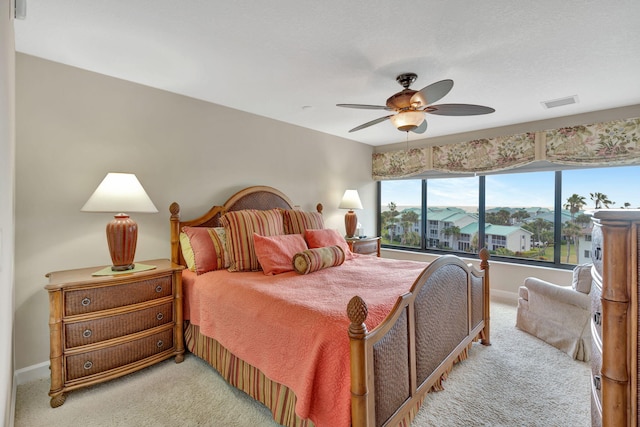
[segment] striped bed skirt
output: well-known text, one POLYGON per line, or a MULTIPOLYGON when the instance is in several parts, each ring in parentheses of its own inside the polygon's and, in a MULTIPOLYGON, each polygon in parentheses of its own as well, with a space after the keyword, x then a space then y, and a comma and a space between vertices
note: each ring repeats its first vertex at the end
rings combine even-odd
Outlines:
MULTIPOLYGON (((186 322, 184 334, 186 348, 192 353, 205 361, 218 371, 227 382, 263 404, 271 411, 274 420, 281 425, 289 427, 313 427, 314 423, 309 419, 303 419, 297 416, 295 412, 296 397, 293 391, 287 387, 266 377, 260 370, 232 354, 232 353, 214 339, 201 334, 197 325, 186 322)), ((397 425, 401 427, 408 427, 425 399, 421 399, 397 425)), ((442 390, 441 380, 446 379, 446 374, 432 387, 432 391, 442 390)), ((466 352, 458 360, 463 360, 467 356, 466 352)))

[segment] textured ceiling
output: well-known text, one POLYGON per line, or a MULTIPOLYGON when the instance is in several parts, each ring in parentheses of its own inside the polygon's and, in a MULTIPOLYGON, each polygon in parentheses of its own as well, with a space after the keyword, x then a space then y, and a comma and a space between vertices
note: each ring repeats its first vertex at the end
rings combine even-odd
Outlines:
POLYGON ((399 73, 412 72, 419 74, 413 90, 443 79, 453 79, 455 84, 450 93, 439 102, 480 104, 495 108, 495 114, 471 117, 427 116, 429 127, 424 135, 408 134, 411 140, 558 117, 640 103, 640 1, 546 0, 519 3, 513 0, 479 1, 282 0, 270 2, 247 1, 167 0, 27 0, 27 19, 15 21, 16 51, 181 94, 375 146, 405 141, 406 134, 395 129, 389 121, 349 134, 349 129, 389 113, 383 111, 336 108, 337 103, 385 104, 386 98, 402 89, 394 80, 399 73), (545 110, 541 102, 577 95, 579 103, 545 110))

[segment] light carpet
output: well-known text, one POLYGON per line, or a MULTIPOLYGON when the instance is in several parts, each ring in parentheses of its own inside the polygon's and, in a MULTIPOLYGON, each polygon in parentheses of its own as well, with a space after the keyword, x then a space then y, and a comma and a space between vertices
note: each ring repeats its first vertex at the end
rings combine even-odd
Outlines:
MULTIPOLYGON (((494 302, 491 309, 491 346, 473 345, 467 360, 457 365, 444 383, 445 390, 428 395, 412 426, 458 427, 462 426, 590 427, 590 366, 586 363, 577 361, 534 337, 515 328, 515 307, 494 302)), ((71 392, 63 406, 54 409, 49 406, 49 379, 37 380, 17 387, 15 427, 21 427, 172 426, 220 426, 231 427, 276 426, 267 409, 236 389, 228 386, 213 369, 189 353, 182 364, 177 364, 171 359, 133 374, 102 384, 71 392)))

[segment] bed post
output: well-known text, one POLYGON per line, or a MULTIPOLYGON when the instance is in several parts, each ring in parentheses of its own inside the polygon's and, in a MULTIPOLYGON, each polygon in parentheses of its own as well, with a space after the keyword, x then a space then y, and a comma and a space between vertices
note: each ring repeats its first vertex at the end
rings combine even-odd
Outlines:
POLYGON ((479 253, 479 256, 481 260, 480 267, 484 272, 484 278, 483 280, 484 284, 483 307, 484 328, 481 333, 481 343, 487 346, 491 345, 490 338, 490 283, 489 264, 488 260, 490 255, 488 249, 482 248, 479 253))
POLYGON ((347 307, 347 313, 351 323, 349 327, 350 349, 351 398, 351 409, 352 427, 363 427, 372 425, 368 419, 368 395, 367 372, 367 366, 365 346, 365 337, 367 333, 367 329, 364 323, 368 314, 368 310, 365 302, 358 296, 354 296, 350 301, 347 307))
POLYGON ((180 232, 179 228, 180 216, 180 207, 178 203, 174 202, 170 205, 169 209, 171 214, 170 220, 170 224, 171 261, 176 264, 179 264, 179 238, 180 232))

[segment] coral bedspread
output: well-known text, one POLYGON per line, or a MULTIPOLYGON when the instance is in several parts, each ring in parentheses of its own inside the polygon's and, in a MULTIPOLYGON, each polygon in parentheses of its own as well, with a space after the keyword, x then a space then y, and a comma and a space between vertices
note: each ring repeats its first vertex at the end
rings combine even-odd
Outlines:
POLYGON ((200 327, 201 333, 215 339, 238 357, 258 368, 269 378, 289 387, 297 396, 296 413, 302 418, 309 418, 318 426, 350 426, 350 376, 347 304, 354 295, 360 295, 367 303, 369 311, 366 323, 369 330, 377 326, 390 312, 398 297, 410 289, 414 281, 428 263, 393 260, 367 256, 358 256, 337 267, 329 268, 306 275, 289 272, 270 277, 260 272, 240 272, 214 271, 198 276, 187 270, 183 276, 185 318, 200 327))

